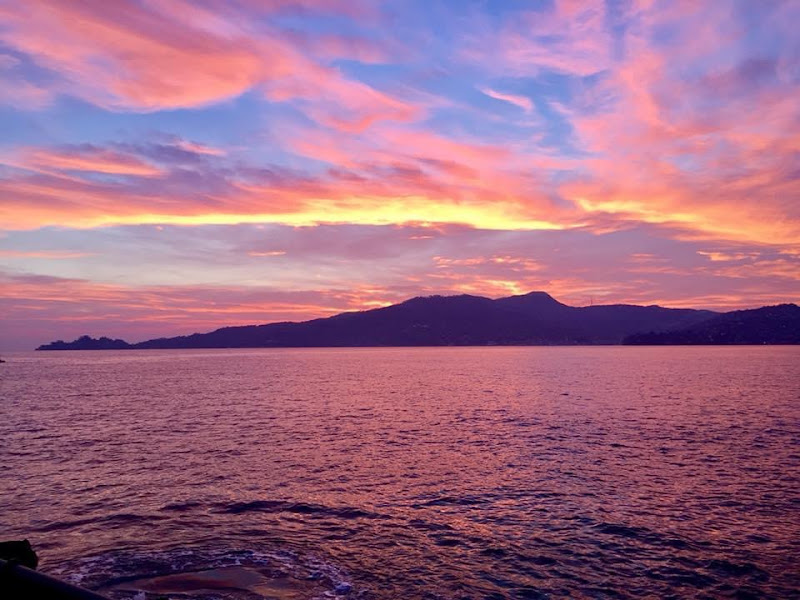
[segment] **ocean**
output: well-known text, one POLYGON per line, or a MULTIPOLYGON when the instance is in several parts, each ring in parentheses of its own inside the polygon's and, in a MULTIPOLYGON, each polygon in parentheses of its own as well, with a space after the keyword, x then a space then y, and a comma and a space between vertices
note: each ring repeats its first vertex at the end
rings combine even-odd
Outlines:
POLYGON ((493 347, 483 348, 286 349, 16 353, 5 355, 0 371, 0 533, 4 539, 29 538, 40 557, 40 570, 116 598, 450 599, 800 598, 800 347, 493 347))

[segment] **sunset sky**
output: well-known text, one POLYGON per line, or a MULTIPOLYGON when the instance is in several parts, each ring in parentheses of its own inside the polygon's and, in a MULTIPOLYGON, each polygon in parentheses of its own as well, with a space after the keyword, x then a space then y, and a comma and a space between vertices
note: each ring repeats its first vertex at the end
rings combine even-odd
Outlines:
POLYGON ((497 297, 543 289, 566 304, 630 303, 726 310, 800 300, 800 1, 554 0, 0 0, 0 350, 29 349, 54 339, 106 335, 131 341, 214 329, 223 325, 298 320, 385 305, 417 295, 466 293, 497 297))

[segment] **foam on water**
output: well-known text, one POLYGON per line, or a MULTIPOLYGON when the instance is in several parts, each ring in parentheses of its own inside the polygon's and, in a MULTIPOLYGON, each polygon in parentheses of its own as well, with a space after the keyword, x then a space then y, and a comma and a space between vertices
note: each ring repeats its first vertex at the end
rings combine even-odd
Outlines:
POLYGON ((279 598, 283 600, 308 600, 318 598, 358 598, 362 594, 349 583, 349 577, 338 567, 312 555, 302 555, 282 549, 245 550, 215 547, 180 547, 158 552, 116 551, 65 561, 49 572, 72 583, 103 593, 113 598, 137 600, 147 600, 169 596, 174 598, 249 600, 253 598, 279 598))

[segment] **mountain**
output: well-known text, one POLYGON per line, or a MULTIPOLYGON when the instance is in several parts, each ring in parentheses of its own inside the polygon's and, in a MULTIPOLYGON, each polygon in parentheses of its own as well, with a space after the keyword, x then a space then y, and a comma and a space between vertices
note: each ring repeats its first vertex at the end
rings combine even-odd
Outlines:
POLYGON ((722 314, 700 323, 673 331, 639 333, 627 337, 623 343, 633 345, 666 345, 739 344, 743 345, 754 344, 800 344, 800 307, 794 304, 783 304, 755 309, 735 311, 722 314))
POLYGON ((690 327, 715 316, 714 312, 685 309, 671 309, 654 306, 612 305, 577 308, 564 305, 542 291, 524 295, 495 299, 468 295, 419 297, 391 306, 365 311, 344 313, 331 317, 297 323, 289 322, 223 328, 207 333, 150 340, 136 344, 127 344, 121 340, 93 340, 85 336, 71 343, 57 342, 41 346, 38 350, 99 349, 95 344, 111 342, 118 348, 158 349, 247 347, 346 347, 371 346, 509 345, 620 344, 624 338, 635 333, 650 331, 659 332, 690 327))

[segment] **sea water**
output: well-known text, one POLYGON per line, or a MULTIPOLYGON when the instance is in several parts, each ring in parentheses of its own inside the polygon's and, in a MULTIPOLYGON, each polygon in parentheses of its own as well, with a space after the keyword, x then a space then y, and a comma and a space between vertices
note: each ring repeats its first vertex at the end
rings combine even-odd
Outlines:
POLYGON ((800 598, 800 347, 496 347, 490 348, 304 349, 12 353, 0 368, 0 530, 4 539, 29 538, 41 559, 40 570, 120 598, 372 598, 376 599, 629 598, 800 598))

